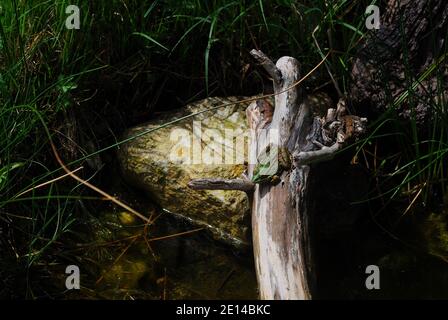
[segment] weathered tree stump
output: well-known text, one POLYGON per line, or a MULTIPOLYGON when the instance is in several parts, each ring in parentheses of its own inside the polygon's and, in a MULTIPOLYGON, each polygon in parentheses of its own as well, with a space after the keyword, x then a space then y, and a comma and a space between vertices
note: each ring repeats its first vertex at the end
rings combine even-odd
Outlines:
MULTIPOLYGON (((309 218, 303 203, 302 195, 307 189, 308 166, 300 166, 289 172, 283 172, 279 177, 281 181, 277 185, 263 184, 257 185, 254 191, 252 206, 252 227, 255 262, 261 299, 310 299, 312 295, 313 269, 309 229, 309 218)), ((265 119, 266 111, 259 108, 256 103, 248 107, 247 114, 250 128, 254 131, 249 149, 251 153, 259 154, 273 139, 272 135, 278 135, 278 147, 287 147, 290 152, 297 150, 296 145, 308 144, 305 139, 312 124, 311 112, 306 105, 300 105, 302 98, 302 91, 296 87, 284 91, 300 79, 298 61, 290 57, 281 57, 276 65, 259 51, 251 51, 255 58, 262 64, 273 79, 275 96, 275 108, 272 119, 265 119)), ((254 166, 249 166, 249 177, 253 176, 254 166)))
POLYGON ((252 49, 251 53, 270 75, 274 83, 275 109, 264 100, 251 103, 246 112, 251 132, 249 151, 248 178, 245 184, 239 178, 234 182, 214 178, 193 180, 189 186, 195 189, 234 189, 246 191, 252 199, 252 232, 255 263, 261 299, 312 299, 315 279, 312 251, 311 213, 309 209, 309 177, 312 163, 329 159, 349 141, 364 131, 366 120, 355 116, 347 115, 344 100, 339 101, 337 108, 329 108, 325 114, 317 114, 296 84, 300 77, 298 60, 291 57, 283 57, 275 64, 260 51, 252 49), (288 165, 281 159, 286 154, 288 165))

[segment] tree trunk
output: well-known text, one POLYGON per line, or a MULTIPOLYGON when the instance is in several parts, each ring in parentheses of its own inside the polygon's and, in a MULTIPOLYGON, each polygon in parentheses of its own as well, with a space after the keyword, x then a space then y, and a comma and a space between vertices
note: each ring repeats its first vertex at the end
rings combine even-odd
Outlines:
MULTIPOLYGON (((261 52, 253 50, 252 55, 263 65, 274 81, 275 109, 271 118, 272 110, 268 110, 269 104, 252 103, 247 110, 247 116, 252 133, 250 148, 251 158, 258 158, 269 144, 271 153, 273 144, 288 151, 291 156, 293 164, 291 168, 280 173, 279 182, 275 184, 257 184, 253 193, 252 212, 252 225, 254 254, 261 299, 312 299, 315 283, 312 235, 312 216, 309 193, 312 163, 330 159, 350 139, 364 131, 366 119, 346 115, 345 101, 341 100, 337 109, 329 108, 326 114, 317 114, 312 101, 304 97, 300 88, 297 84, 300 77, 298 61, 291 57, 281 57, 275 65, 261 52)), ((253 177, 255 166, 249 165, 249 178, 253 177)))
MULTIPOLYGON (((303 202, 302 194, 307 191, 309 167, 305 165, 297 168, 290 172, 282 172, 278 185, 260 184, 255 187, 252 205, 252 225, 254 254, 261 299, 308 299, 312 298, 313 274, 313 267, 310 238, 309 217, 303 202)), ((259 104, 252 104, 247 111, 247 117, 253 134, 250 147, 252 159, 256 159, 259 153, 272 142, 280 147, 286 147, 292 153, 297 142, 303 145, 305 135, 293 130, 295 119, 298 123, 297 128, 306 134, 312 123, 311 113, 306 104, 299 105, 299 101, 303 101, 301 90, 296 87, 284 91, 300 78, 298 61, 290 57, 282 57, 275 66, 260 60, 270 74, 274 81, 275 107, 271 122, 263 117, 267 110, 259 111, 259 104), (275 78, 272 74, 279 74, 275 78)), ((249 178, 253 175, 254 164, 249 166, 249 178)), ((261 60, 262 54, 253 50, 254 56, 261 60)))

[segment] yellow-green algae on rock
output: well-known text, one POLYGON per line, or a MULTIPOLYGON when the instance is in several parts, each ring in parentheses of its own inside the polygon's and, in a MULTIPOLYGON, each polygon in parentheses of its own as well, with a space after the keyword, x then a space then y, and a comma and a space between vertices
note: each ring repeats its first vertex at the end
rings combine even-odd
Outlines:
POLYGON ((249 133, 245 113, 248 103, 232 104, 231 103, 242 98, 232 97, 228 98, 209 98, 186 106, 182 111, 167 115, 143 125, 132 128, 125 133, 125 139, 147 130, 154 129, 168 122, 193 113, 224 104, 230 104, 221 108, 198 115, 138 137, 120 147, 118 154, 124 178, 132 184, 145 190, 152 199, 169 212, 186 218, 198 225, 208 227, 218 239, 237 245, 248 243, 248 226, 249 205, 246 193, 238 191, 223 191, 219 190, 199 191, 188 189, 187 184, 191 179, 208 177, 231 178, 239 177, 244 170, 244 163, 246 159, 249 133))

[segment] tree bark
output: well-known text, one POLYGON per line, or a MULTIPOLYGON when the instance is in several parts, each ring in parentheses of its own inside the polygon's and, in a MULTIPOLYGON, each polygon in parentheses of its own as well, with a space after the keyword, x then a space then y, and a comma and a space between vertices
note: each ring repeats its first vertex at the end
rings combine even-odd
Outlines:
POLYGON ((389 0, 385 8, 381 7, 380 28, 369 31, 365 40, 358 52, 352 66, 352 82, 349 92, 350 101, 358 114, 370 115, 374 111, 377 115, 391 108, 395 108, 400 116, 404 119, 416 119, 420 125, 428 122, 435 113, 435 106, 439 103, 438 99, 441 92, 446 94, 448 86, 448 69, 445 57, 448 26, 448 2, 444 0, 409 0, 403 1, 389 0))

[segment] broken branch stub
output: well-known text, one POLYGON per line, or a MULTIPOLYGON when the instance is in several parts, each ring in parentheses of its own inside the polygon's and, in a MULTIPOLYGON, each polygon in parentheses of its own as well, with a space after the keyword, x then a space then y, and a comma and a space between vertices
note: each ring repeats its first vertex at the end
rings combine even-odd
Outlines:
POLYGON ((231 179, 209 178, 203 178, 199 179, 193 179, 188 183, 188 187, 195 190, 238 190, 242 191, 247 192, 253 191, 255 184, 249 180, 241 179, 231 179))
POLYGON ((263 66, 266 71, 271 77, 275 85, 279 85, 281 83, 282 79, 282 75, 280 71, 272 61, 272 60, 267 57, 263 52, 259 50, 253 49, 250 53, 259 63, 259 64, 263 66))

